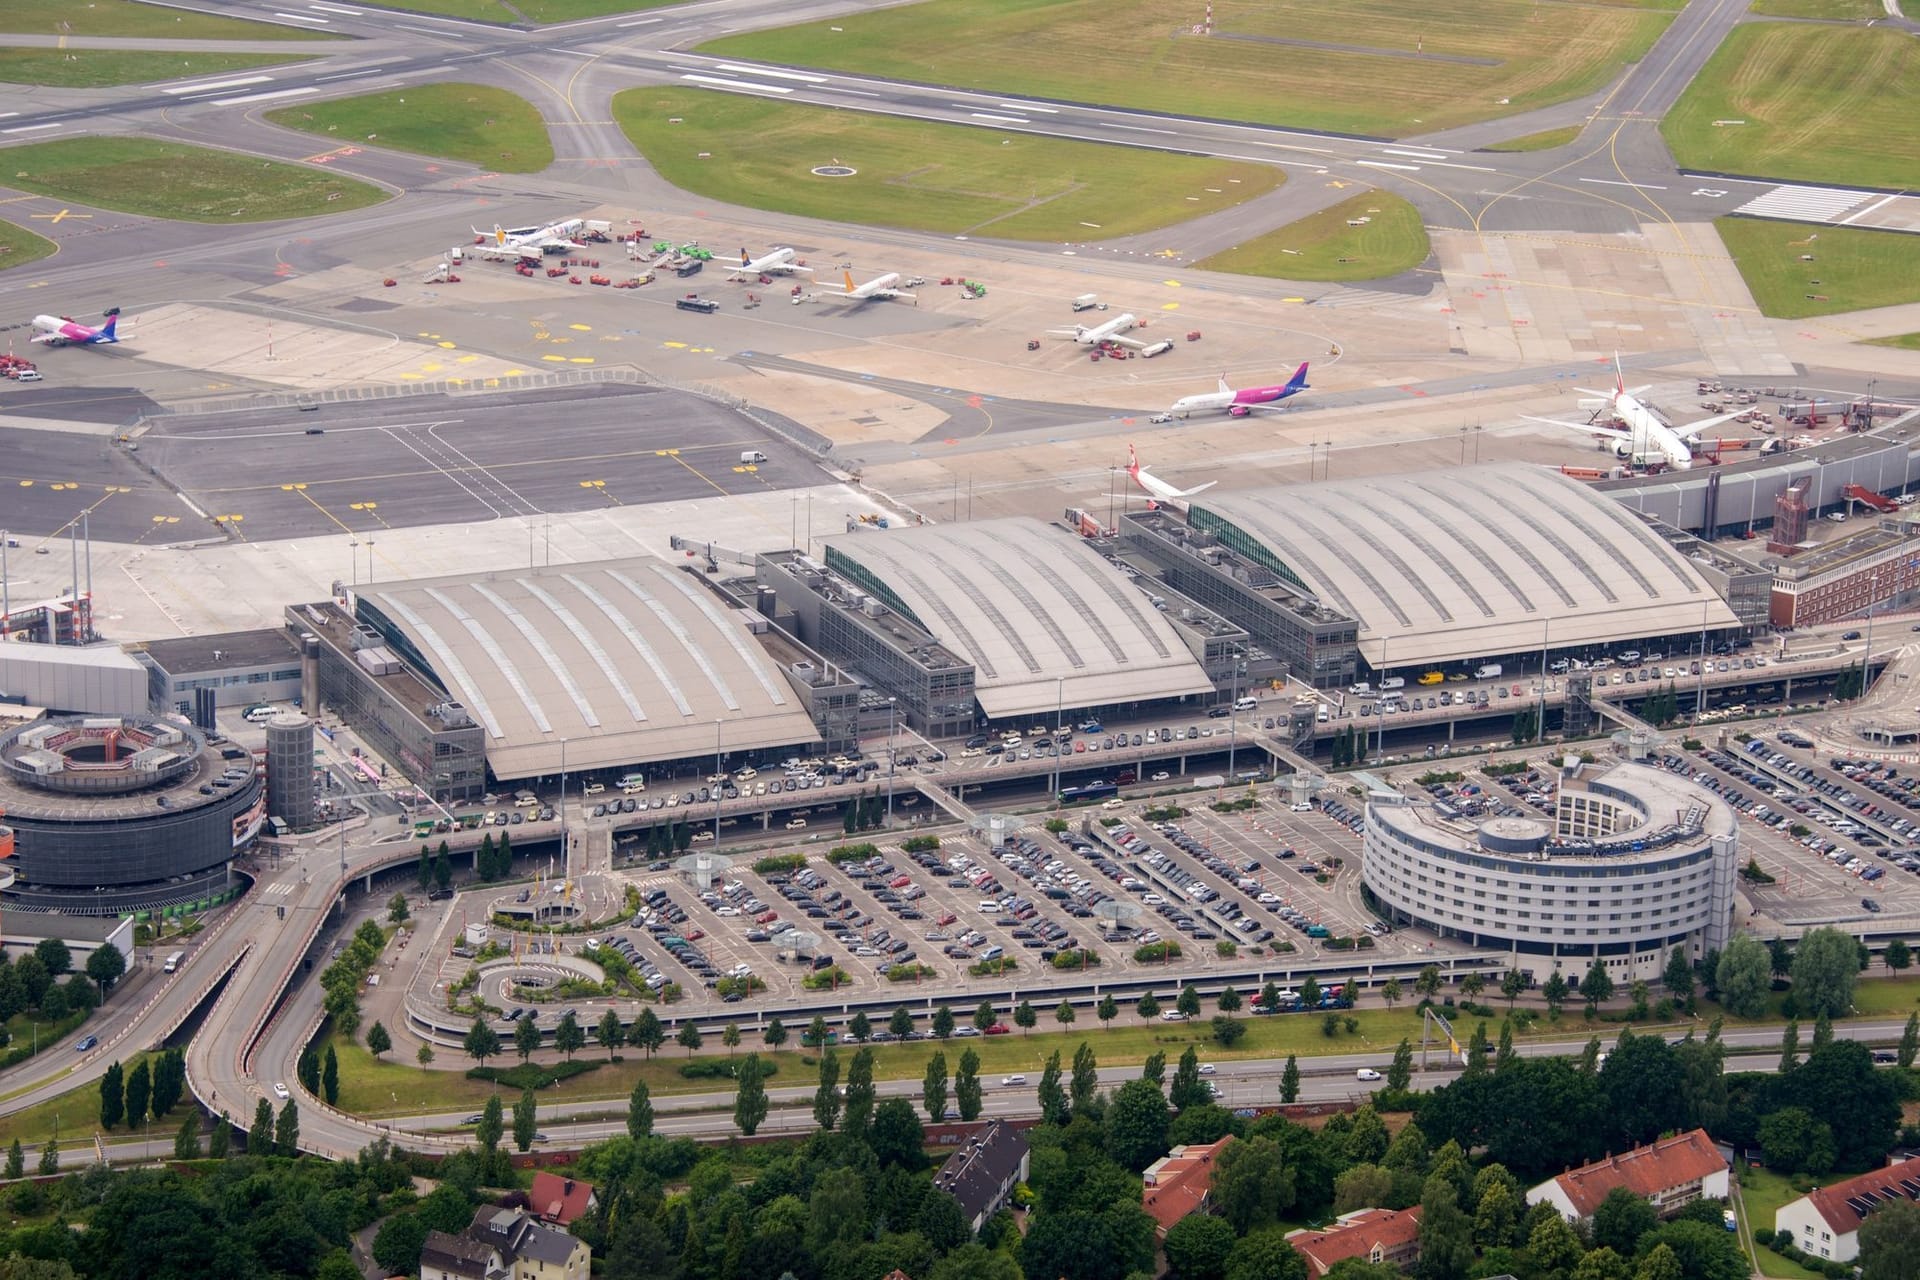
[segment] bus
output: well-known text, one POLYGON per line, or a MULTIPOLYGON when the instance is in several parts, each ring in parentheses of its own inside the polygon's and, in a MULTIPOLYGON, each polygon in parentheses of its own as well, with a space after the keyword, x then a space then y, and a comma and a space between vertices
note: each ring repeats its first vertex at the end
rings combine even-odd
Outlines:
POLYGON ((1058 801, 1062 805, 1108 799, 1118 796, 1118 786, 1111 782, 1093 782, 1081 786, 1064 788, 1059 794, 1058 801))

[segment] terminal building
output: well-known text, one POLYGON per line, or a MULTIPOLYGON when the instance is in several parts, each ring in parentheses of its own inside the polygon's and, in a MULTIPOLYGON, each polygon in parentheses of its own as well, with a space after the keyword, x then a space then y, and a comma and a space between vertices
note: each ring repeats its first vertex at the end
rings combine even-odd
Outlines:
POLYGON ((289 608, 287 622, 294 637, 311 637, 317 649, 318 697, 440 802, 473 800, 496 782, 711 766, 717 757, 737 763, 848 747, 854 740, 859 688, 749 609, 738 607, 697 574, 654 557, 645 557, 368 585, 348 598, 289 608))
POLYGON ((216 708, 244 707, 252 704, 294 701, 300 693, 301 673, 300 655, 292 639, 280 628, 267 628, 208 636, 164 639, 126 646, 149 672, 149 696, 154 711, 192 716, 196 690, 214 689, 216 708))
POLYGON ((1683 946, 1694 961, 1725 946, 1731 935, 1739 847, 1735 814, 1717 795, 1671 773, 1634 762, 1603 770, 1574 765, 1564 771, 1547 815, 1465 821, 1444 800, 1376 788, 1367 802, 1362 862, 1363 884, 1392 919, 1481 947, 1507 948, 1518 967, 1542 982, 1556 969, 1575 984, 1597 956, 1617 981, 1659 977, 1673 946, 1683 946))
POLYGON ((236 747, 212 748, 197 731, 171 721, 132 717, 72 717, 41 720, 0 734, 0 806, 14 835, 13 882, 5 891, 6 909, 105 917, 174 908, 201 909, 230 896, 238 887, 228 868, 236 852, 250 846, 266 817, 263 785, 250 753, 236 747))
POLYGON ((819 559, 789 551, 757 558, 755 590, 761 612, 894 701, 902 723, 927 736, 956 736, 990 725, 1021 726, 1160 708, 1205 706, 1284 671, 1243 629, 1175 592, 1172 600, 1084 539, 1040 520, 1018 517, 831 538, 819 559))
POLYGON ((1207 495, 1192 501, 1184 521, 1161 509, 1123 515, 1120 534, 1128 559, 1249 633, 1253 641, 1288 665, 1293 676, 1320 689, 1337 688, 1365 673, 1421 674, 1507 660, 1537 669, 1543 655, 1595 653, 1619 643, 1727 632, 1743 625, 1708 573, 1755 595, 1764 579, 1674 545, 1653 523, 1581 483, 1538 466, 1504 463, 1435 472, 1207 495))

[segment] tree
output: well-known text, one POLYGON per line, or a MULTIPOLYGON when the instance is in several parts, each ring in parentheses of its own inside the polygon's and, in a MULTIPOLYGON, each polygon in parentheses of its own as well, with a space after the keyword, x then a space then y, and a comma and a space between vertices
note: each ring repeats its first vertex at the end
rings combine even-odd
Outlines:
POLYGON ((944 1052, 936 1052, 929 1060, 923 1076, 923 1103, 930 1121, 937 1123, 944 1121, 949 1089, 948 1069, 944 1052))
POLYGON ((983 1033, 999 1022, 991 1000, 983 1000, 976 1007, 972 1016, 972 1024, 975 1029, 983 1033))
POLYGON ((1902 939, 1896 938, 1889 941, 1885 949, 1884 958, 1889 969, 1899 973, 1912 965, 1912 956, 1911 947, 1902 939))
POLYGON ((862 1046, 854 1055, 849 1068, 844 1098, 844 1131, 857 1138, 865 1136, 872 1121, 876 1099, 876 1092, 873 1080, 874 1055, 870 1047, 862 1046))
POLYGON ((1587 1252, 1573 1270, 1570 1280, 1631 1280, 1631 1271, 1626 1259, 1608 1246, 1600 1246, 1587 1252))
POLYGON ((1830 1017, 1840 1017, 1851 1011, 1854 980, 1859 973, 1858 946, 1854 938, 1833 926, 1823 926, 1804 935, 1792 960, 1791 973, 1796 1006, 1802 1014, 1825 1014, 1830 1017))
POLYGON ((4 1177, 11 1182, 24 1176, 25 1164, 24 1152, 19 1139, 14 1138, 9 1148, 6 1159, 4 1177))
POLYGON ((1150 1081, 1158 1088, 1165 1085, 1165 1052, 1157 1049, 1145 1059, 1140 1078, 1150 1081))
POLYGON ((1142 1078, 1124 1082, 1115 1096, 1105 1118, 1107 1152, 1114 1160, 1137 1173, 1167 1152, 1170 1115, 1167 1100, 1156 1085, 1142 1078))
POLYGON ((119 1061, 111 1063, 102 1077, 99 1085, 100 1103, 99 1114, 102 1128, 111 1130, 124 1116, 124 1073, 119 1061))
POLYGON ((702 1041, 699 1024, 690 1020, 681 1024, 680 1033, 673 1038, 673 1042, 687 1051, 687 1055, 690 1059, 699 1049, 702 1041))
POLYGON ((513 1035, 514 1048, 524 1065, 530 1060, 531 1054, 541 1048, 542 1038, 535 1014, 530 1013, 515 1021, 513 1035))
POLYGON ((897 1040, 903 1040, 912 1032, 914 1019, 911 1011, 904 1005, 896 1008, 889 1016, 888 1029, 897 1040))
POLYGON ((1197 1017, 1201 1010, 1201 1000, 1197 988, 1190 986, 1183 986, 1176 997, 1175 1009, 1189 1019, 1197 1017))
POLYGON ((1525 972, 1516 968, 1511 968, 1502 975, 1500 989, 1502 995, 1508 1002, 1510 1015, 1519 996, 1524 993, 1528 985, 1528 978, 1525 972))
POLYGON ((748 1054, 739 1066, 739 1092, 733 1095, 733 1124, 750 1139, 766 1118, 766 1077, 758 1054, 748 1054))
POLYGON ((1905 1025, 1898 1049, 1897 1063, 1903 1069, 1911 1069, 1915 1063, 1916 1051, 1920 1051, 1920 1011, 1910 1015, 1905 1025))
POLYGON ((274 1127, 274 1149, 276 1154, 289 1158, 298 1156, 299 1117, 296 1103, 290 1098, 282 1107, 274 1127))
POLYGON ((1094 1053, 1087 1042, 1081 1041, 1073 1057, 1069 1090, 1071 1103, 1075 1114, 1085 1114, 1092 1104, 1098 1088, 1097 1064, 1094 1053))
POLYGON ((1281 1078, 1280 1087, 1281 1102, 1289 1104, 1298 1100, 1300 1088, 1301 1075, 1296 1055, 1289 1055, 1281 1078))
POLYGON ((48 975, 57 978, 69 972, 71 968, 71 953, 66 943, 60 938, 47 938, 39 941, 35 946, 33 954, 38 958, 48 975))
POLYGON ((1831 1021, 1823 1011, 1816 1017, 1811 1047, 1812 1051, 1816 1053, 1820 1050, 1833 1042, 1833 1031, 1831 1021))
POLYGON ((802 1038, 802 1046, 824 1047, 828 1041, 829 1031, 824 1015, 817 1014, 811 1021, 802 1038))
MULTIPOLYGON (((328 1106, 336 1106, 339 1093, 339 1067, 335 1047, 329 1042, 323 1060, 321 1076, 321 1095, 328 1106)), ((156 1106, 156 1112, 163 1110, 156 1106)))
POLYGON ((1206 1214, 1194 1213, 1178 1221, 1168 1230, 1164 1242, 1165 1257, 1177 1280, 1223 1280, 1228 1257, 1237 1241, 1234 1231, 1224 1220, 1206 1214))
POLYGON ((1426 1179, 1421 1199, 1422 1213, 1419 1228, 1422 1276, 1429 1280, 1463 1280, 1474 1260, 1473 1223, 1459 1206, 1457 1190, 1452 1182, 1437 1174, 1426 1179))
POLYGON ((1722 1005, 1736 1017, 1757 1018, 1765 1014, 1772 973, 1769 949, 1749 934, 1739 934, 1732 939, 1721 953, 1715 972, 1715 983, 1722 1005))
POLYGON ((1825 1173, 1832 1168, 1836 1155, 1832 1128, 1800 1106, 1783 1106, 1763 1117, 1758 1127, 1757 1135, 1768 1166, 1787 1172, 1825 1173))
POLYGON ((1542 993, 1551 1017, 1557 1017, 1569 993, 1567 981, 1560 971, 1556 969, 1543 985, 1542 993))
POLYGON ((1294 1173, 1285 1167, 1279 1145, 1270 1137, 1250 1136, 1226 1146, 1217 1154, 1212 1184, 1213 1198, 1220 1216, 1241 1236, 1279 1223, 1295 1199, 1294 1173))
POLYGON ((523 1153, 531 1149, 537 1133, 537 1105, 533 1089, 524 1089, 513 1107, 512 1133, 516 1148, 523 1153))
POLYGON ((1781 1056, 1778 1068, 1779 1072, 1784 1073, 1791 1070, 1797 1065, 1799 1056, 1799 1025, 1797 1019, 1788 1019, 1783 1032, 1781 1056))
POLYGON ((1237 1012, 1242 1006, 1242 998, 1236 989, 1231 985, 1227 985, 1221 992, 1218 998, 1217 1005, 1221 1013, 1230 1014, 1237 1012))
POLYGON ((1103 1029, 1110 1029, 1110 1024, 1119 1012, 1117 1002, 1111 994, 1103 994, 1096 1007, 1096 1015, 1103 1025, 1103 1029))
POLYGON ((42 1176, 51 1176, 57 1174, 59 1170, 58 1145, 57 1140, 50 1139, 43 1145, 37 1166, 37 1171, 42 1176))
POLYGON ((1612 997, 1615 985, 1603 961, 1596 956, 1579 985, 1579 993, 1586 1002, 1588 1019, 1592 1019, 1599 1005, 1612 997))
POLYGON ((1308 1271, 1305 1261, 1286 1240, 1282 1231, 1271 1230, 1238 1240, 1229 1256, 1224 1276, 1226 1280, 1306 1280, 1308 1271))
POLYGON ((1141 1020, 1149 1022, 1159 1014, 1160 1004, 1157 998, 1150 991, 1141 995, 1136 1005, 1136 1013, 1141 1020))
POLYGON ((1472 972, 1463 976, 1459 982, 1461 993, 1470 1001, 1475 1000, 1483 992, 1486 981, 1485 976, 1478 972, 1472 972))
POLYGON ((1859 1249, 1858 1264, 1867 1280, 1916 1280, 1920 1275, 1920 1205, 1903 1198, 1884 1202, 1875 1208, 1858 1229, 1859 1249))
POLYGON ((447 854, 443 851, 436 856, 431 870, 436 887, 441 890, 447 889, 450 885, 452 877, 451 868, 447 854))
MULTIPOLYGON (((643 1049, 649 1059, 666 1041, 666 1032, 657 1015, 649 1008, 643 1008, 628 1032, 628 1042, 643 1049)), ((785 1038, 785 1031, 777 1019, 768 1026, 767 1035, 771 1044, 777 1026, 782 1042, 785 1038)))
POLYGON ((366 1037, 366 1046, 370 1054, 377 1060, 392 1048, 392 1042, 389 1034, 380 1021, 376 1020, 369 1028, 366 1037))
MULTIPOLYGON (((1389 978, 1381 985, 1380 994, 1384 1003, 1392 1010, 1403 997, 1403 988, 1398 978, 1389 978)), ((1262 1003, 1266 1003, 1266 993, 1263 989, 1262 996, 1262 1003)))
POLYGON ((419 1267, 419 1256, 430 1229, 418 1213, 404 1211, 392 1215, 382 1224, 374 1239, 371 1252, 385 1274, 405 1275, 419 1267))
POLYGON ((1442 984, 1441 974, 1437 964, 1428 964, 1421 969, 1414 981, 1414 991, 1424 999, 1430 1000, 1437 994, 1442 984))
POLYGON ((1054 1020, 1063 1028, 1071 1026, 1076 1019, 1076 1012, 1071 1003, 1068 999, 1063 998, 1055 1008, 1053 1012, 1054 1020))
POLYGON ((925 1168, 926 1160, 924 1153, 925 1137, 924 1130, 916 1116, 910 1102, 904 1098, 891 1098, 875 1107, 869 1133, 868 1144, 882 1165, 896 1165, 911 1172, 925 1168))
POLYGON ((475 1060, 478 1065, 484 1066, 487 1058, 498 1055, 501 1048, 500 1037, 481 1016, 476 1016, 463 1041, 463 1046, 467 1055, 475 1060))
POLYGON ((1661 979, 1663 984, 1676 1000, 1684 1002, 1694 994, 1695 982, 1692 968, 1684 946, 1676 945, 1671 951, 1661 979))
POLYGON ((942 1005, 934 1013, 930 1027, 935 1037, 944 1042, 951 1038, 956 1026, 956 1021, 954 1015, 949 1007, 942 1005))
POLYGON ((586 1036, 573 1009, 569 1007, 563 1015, 555 1030, 554 1045, 570 1063, 573 1054, 585 1046, 586 1036))
POLYGON ((504 1108, 500 1095, 496 1092, 489 1096, 475 1129, 475 1137, 482 1151, 490 1154, 496 1150, 505 1131, 504 1108))
POLYGON ((141 1060, 126 1075, 124 1092, 125 1114, 129 1129, 136 1128, 145 1122, 150 1112, 151 1091, 151 1071, 147 1060, 141 1060))
POLYGON ((1176 1066, 1168 1092, 1169 1101, 1176 1111, 1183 1111, 1190 1107, 1211 1101, 1212 1094, 1200 1077, 1198 1056, 1194 1047, 1190 1045, 1182 1054, 1176 1066))
POLYGON ((311 1045, 303 1048, 296 1061, 296 1077, 302 1087, 309 1093, 318 1094, 320 1090, 320 1061, 318 1055, 311 1045))
POLYGON ((593 1029, 593 1037, 601 1043, 601 1048, 607 1051, 607 1061, 611 1061, 615 1051, 626 1042, 626 1027, 620 1026, 620 1015, 607 1008, 607 1013, 603 1013, 599 1026, 593 1029))
POLYGON ((850 1019, 847 1027, 848 1037, 855 1042, 866 1042, 872 1034, 871 1022, 867 1014, 863 1011, 856 1011, 850 1019))
POLYGON ((103 1000, 125 971, 125 958, 112 943, 103 943, 88 955, 84 968, 86 975, 96 983, 103 1000))
POLYGON ((428 847, 423 843, 421 847, 416 874, 417 885, 421 890, 426 890, 432 882, 433 876, 431 856, 428 847))
POLYGON ((1569 1223, 1559 1213, 1542 1216, 1529 1232, 1526 1243, 1527 1256, 1538 1274, 1545 1276, 1568 1276, 1584 1255, 1585 1248, 1569 1223))
POLYGON ((824 1051, 820 1067, 819 1080, 813 1102, 813 1115, 817 1129, 824 1132, 832 1131, 838 1123, 841 1103, 839 1092, 840 1066, 837 1051, 831 1047, 824 1051))
POLYGON ((1060 1052, 1056 1049, 1046 1060, 1037 1090, 1037 1100, 1041 1110, 1041 1116, 1044 1123, 1056 1125, 1064 1124, 1068 1116, 1068 1104, 1066 1094, 1061 1084, 1060 1052))
POLYGON ((1593 1213, 1591 1226, 1594 1245, 1610 1248, 1623 1257, 1636 1256, 1640 1239, 1659 1223, 1654 1207, 1644 1198, 1625 1186, 1612 1188, 1593 1213))
POLYGON ((1670 1250, 1687 1280, 1746 1280, 1751 1273, 1751 1267, 1735 1235, 1727 1232, 1718 1225, 1683 1218, 1660 1225, 1642 1238, 1642 1251, 1647 1257, 1662 1247, 1670 1250))
POLYGON ((955 1103, 961 1120, 970 1122, 978 1118, 983 1109, 983 1090, 979 1075, 980 1062, 978 1054, 970 1047, 962 1052, 954 1082, 955 1103))
POLYGON ((1399 1092, 1407 1090, 1410 1086, 1413 1068, 1413 1056, 1410 1040, 1404 1037, 1398 1045, 1385 1076, 1385 1082, 1389 1090, 1399 1092))
POLYGON ((1319 982, 1312 974, 1308 974, 1303 981, 1300 990, 1301 1001, 1306 1009, 1311 1010, 1315 1008, 1320 1004, 1322 992, 1319 982))
POLYGON ((1520 1214, 1520 1206, 1513 1193, 1504 1182, 1495 1180, 1487 1187, 1474 1208, 1473 1235, 1476 1244, 1483 1250, 1510 1247, 1514 1240, 1515 1230, 1520 1214))
POLYGON ((1496 1071, 1504 1070, 1518 1060, 1513 1038, 1513 1024, 1511 1018, 1506 1018, 1503 1022, 1496 1050, 1494 1066, 1496 1071))
POLYGON ((636 1082, 630 1097, 627 1119, 628 1135, 636 1142, 651 1136, 654 1118, 649 1088, 644 1079, 636 1082))
POLYGON ((773 1018, 768 1024, 763 1035, 763 1040, 769 1047, 777 1049, 785 1043, 788 1037, 788 1033, 783 1021, 778 1018, 773 1018))
POLYGON ((228 1157, 232 1139, 233 1127, 227 1115, 223 1112, 217 1119, 209 1139, 208 1150, 209 1159, 223 1160, 228 1157))
POLYGON ((939 1260, 927 1274, 927 1280, 1021 1280, 1021 1271, 1011 1255, 998 1249, 990 1249, 979 1243, 965 1243, 939 1260))
POLYGON ((398 924, 406 921, 409 917, 409 909, 404 893, 396 892, 388 903, 388 919, 390 923, 398 924))

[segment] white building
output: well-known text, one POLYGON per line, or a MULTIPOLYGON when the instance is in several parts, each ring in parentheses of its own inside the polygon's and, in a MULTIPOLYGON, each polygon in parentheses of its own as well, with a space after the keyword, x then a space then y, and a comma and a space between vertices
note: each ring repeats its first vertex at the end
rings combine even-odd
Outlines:
POLYGON ((1859 1254, 1858 1229, 1869 1213, 1880 1204, 1899 1199, 1920 1200, 1920 1158, 1911 1158, 1815 1191, 1781 1207, 1775 1215, 1775 1231, 1790 1231, 1795 1245, 1808 1256, 1839 1262, 1852 1262, 1859 1254))
POLYGON ((1576 983, 1597 956, 1617 981, 1658 976, 1672 947, 1682 945, 1694 957, 1725 946, 1731 932, 1738 849, 1735 812, 1717 796, 1680 777, 1646 765, 1624 764, 1610 769, 1572 768, 1559 781, 1550 817, 1496 817, 1474 823, 1451 815, 1425 796, 1378 789, 1368 799, 1362 866, 1365 885, 1397 919, 1479 947, 1500 946, 1512 951, 1514 965, 1543 981, 1556 969, 1576 983))

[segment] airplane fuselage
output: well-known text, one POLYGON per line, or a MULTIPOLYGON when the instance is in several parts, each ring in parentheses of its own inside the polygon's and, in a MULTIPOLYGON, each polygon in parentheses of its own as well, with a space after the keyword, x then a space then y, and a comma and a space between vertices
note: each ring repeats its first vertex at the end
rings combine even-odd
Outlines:
POLYGON ((40 315, 33 318, 32 327, 39 336, 34 340, 51 345, 81 345, 116 342, 116 338, 106 331, 55 316, 40 315))
POLYGON ((1096 346, 1105 341, 1128 331, 1136 325, 1136 317, 1130 313, 1124 313, 1092 328, 1076 327, 1074 339, 1079 345, 1096 346))
POLYGON ((1175 402, 1170 411, 1183 416, 1195 412, 1223 411, 1235 416, 1242 416, 1254 406, 1276 402, 1292 394, 1285 385, 1275 385, 1266 387, 1242 389, 1235 391, 1206 393, 1185 397, 1175 402))

